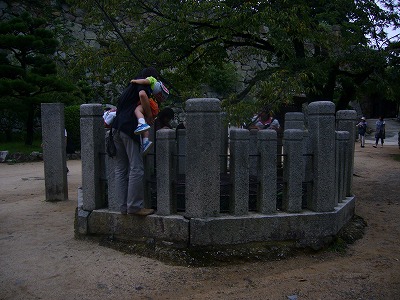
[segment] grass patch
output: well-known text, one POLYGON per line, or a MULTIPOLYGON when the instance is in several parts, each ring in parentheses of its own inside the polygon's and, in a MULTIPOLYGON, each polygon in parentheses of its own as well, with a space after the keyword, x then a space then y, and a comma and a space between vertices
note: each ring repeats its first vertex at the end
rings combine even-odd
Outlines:
POLYGON ((396 154, 394 155, 393 156, 393 157, 395 161, 399 161, 400 163, 400 154, 396 154))
POLYGON ((329 251, 337 253, 341 253, 342 254, 346 253, 347 245, 347 243, 341 238, 337 238, 328 248, 329 251))
POLYGON ((10 154, 15 153, 29 154, 33 152, 42 152, 41 143, 41 141, 37 140, 36 142, 35 140, 31 146, 23 144, 25 143, 21 141, 6 142, 2 142, 0 147, 0 151, 8 151, 10 154))

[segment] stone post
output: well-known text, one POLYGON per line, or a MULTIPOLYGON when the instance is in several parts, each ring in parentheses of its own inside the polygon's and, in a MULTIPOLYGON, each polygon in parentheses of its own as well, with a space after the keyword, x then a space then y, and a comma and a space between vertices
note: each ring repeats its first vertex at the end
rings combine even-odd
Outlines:
POLYGON ((308 107, 308 117, 310 140, 313 153, 313 176, 313 198, 308 208, 317 212, 325 212, 332 211, 335 206, 335 195, 336 187, 334 186, 335 182, 335 106, 333 102, 327 101, 311 102, 308 107))
POLYGON ((220 204, 220 137, 221 127, 220 101, 214 98, 187 99, 186 106, 187 115, 186 120, 186 146, 188 150, 186 154, 186 207, 185 216, 189 218, 201 218, 215 216, 219 216, 220 204))
POLYGON ((303 152, 301 151, 303 148, 303 130, 295 129, 286 129, 284 132, 283 148, 285 157, 284 158, 284 180, 283 199, 282 206, 284 211, 291 212, 300 212, 302 209, 302 181, 304 176, 303 173, 303 152))
POLYGON ((284 126, 285 130, 288 129, 297 129, 304 130, 304 114, 300 112, 290 112, 285 114, 285 121, 284 126))
POLYGON ((45 187, 46 201, 53 201, 68 200, 67 168, 66 163, 66 143, 65 136, 64 113, 64 104, 60 103, 41 103, 42 136, 44 165, 45 187))
POLYGON ((249 206, 249 150, 250 146, 249 144, 250 132, 246 129, 232 129, 230 132, 230 141, 231 139, 230 148, 231 161, 230 168, 230 178, 232 186, 232 190, 230 204, 230 212, 235 215, 244 215, 248 214, 249 206))
POLYGON ((312 196, 312 151, 310 150, 309 135, 307 130, 305 130, 305 114, 301 112, 290 112, 285 114, 285 124, 284 129, 298 129, 303 131, 303 144, 302 148, 303 152, 303 169, 304 167, 303 176, 303 183, 306 187, 306 195, 307 203, 310 203, 312 196))
POLYGON ((261 130, 257 132, 258 142, 258 150, 260 155, 259 172, 259 186, 257 208, 258 212, 264 214, 276 213, 277 184, 277 134, 275 130, 261 130))
POLYGON ((173 157, 175 153, 175 131, 171 129, 161 129, 156 132, 157 138, 156 160, 157 170, 157 215, 166 215, 175 214, 177 211, 176 201, 173 201, 173 184, 174 180, 173 163, 173 157))
POLYGON ((348 161, 347 153, 349 137, 349 132, 345 131, 336 131, 336 176, 335 185, 337 188, 335 204, 341 203, 346 196, 346 187, 348 180, 347 176, 348 176, 347 168, 348 164, 347 159, 348 161))
POLYGON ((336 130, 341 131, 346 131, 350 134, 349 138, 349 142, 347 150, 347 167, 348 173, 346 187, 346 196, 352 196, 352 186, 354 167, 354 151, 355 147, 356 127, 357 114, 355 110, 339 110, 336 114, 336 130))
POLYGON ((83 104, 80 108, 80 112, 81 118, 80 122, 81 136, 81 149, 82 171, 83 210, 91 211, 95 209, 104 208, 106 204, 105 191, 105 181, 102 180, 105 166, 105 152, 104 154, 105 145, 104 122, 102 117, 103 113, 102 104, 83 104))

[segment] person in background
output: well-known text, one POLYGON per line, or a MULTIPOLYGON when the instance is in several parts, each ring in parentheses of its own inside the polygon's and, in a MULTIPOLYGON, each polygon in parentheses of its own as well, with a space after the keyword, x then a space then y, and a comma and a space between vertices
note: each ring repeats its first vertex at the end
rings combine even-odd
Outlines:
POLYGON ((106 107, 104 110, 103 116, 104 124, 105 128, 110 129, 113 121, 115 119, 116 115, 116 107, 106 107))
POLYGON ((268 114, 264 111, 259 114, 260 115, 255 115, 253 118, 251 125, 250 124, 249 129, 255 129, 253 128, 260 129, 272 129, 277 131, 280 129, 280 125, 279 121, 275 118, 273 113, 271 110, 268 114))
POLYGON ((272 118, 272 120, 269 127, 267 128, 274 130, 278 132, 280 129, 280 124, 278 120, 279 119, 274 118, 271 114, 272 118))
POLYGON ((381 147, 383 147, 385 136, 385 122, 382 116, 381 115, 376 123, 375 141, 375 145, 373 145, 374 148, 378 148, 377 147, 379 140, 381 140, 381 147))
POLYGON ((359 139, 361 143, 361 146, 362 148, 365 147, 365 132, 366 134, 367 125, 366 118, 362 116, 360 121, 356 126, 358 127, 358 131, 359 139))
MULTIPOLYGON (((68 142, 67 135, 68 137, 67 131, 65 128, 65 138, 66 152, 68 152, 67 149, 68 142)), ((66 167, 67 173, 69 173, 69 171, 68 167, 66 167)))
POLYGON ((174 112, 171 108, 167 107, 163 109, 162 109, 155 120, 155 125, 154 123, 155 131, 156 131, 160 129, 167 128, 172 129, 171 122, 174 118, 174 112))

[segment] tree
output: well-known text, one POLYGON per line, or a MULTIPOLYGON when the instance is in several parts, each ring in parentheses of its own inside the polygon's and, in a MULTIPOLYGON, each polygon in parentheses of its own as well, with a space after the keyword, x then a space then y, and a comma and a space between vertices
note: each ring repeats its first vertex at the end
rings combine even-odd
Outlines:
MULTIPOLYGON (((309 101, 325 99, 335 101, 339 109, 347 107, 348 102, 357 98, 357 92, 370 78, 383 76, 388 65, 389 49, 393 42, 387 40, 386 28, 390 26, 399 27, 399 3, 392 1, 379 1, 380 6, 373 0, 298 0, 264 1, 208 0, 204 1, 178 0, 163 2, 152 0, 140 1, 70 1, 86 9, 93 8, 88 16, 98 21, 106 17, 121 29, 123 37, 139 61, 132 58, 136 67, 152 64, 164 71, 163 75, 184 95, 199 93, 201 84, 209 82, 210 67, 221 68, 225 64, 238 64, 251 67, 236 87, 241 87, 231 95, 223 95, 225 107, 234 114, 245 106, 252 106, 253 113, 275 104, 290 103, 295 95, 304 94, 309 101), (132 30, 127 30, 126 24, 130 24, 132 30)), ((123 47, 120 39, 108 40, 111 49, 117 44, 123 47)), ((118 57, 129 57, 129 51, 118 57)))
POLYGON ((32 145, 34 130, 34 121, 40 109, 40 103, 47 102, 63 102, 70 98, 67 93, 73 92, 73 86, 61 78, 57 76, 57 70, 53 55, 58 47, 58 42, 55 38, 51 30, 47 29, 48 24, 42 18, 34 18, 26 12, 20 16, 7 20, 0 21, 0 109, 2 112, 9 111, 16 113, 25 120, 26 137, 25 142, 26 145, 32 145))

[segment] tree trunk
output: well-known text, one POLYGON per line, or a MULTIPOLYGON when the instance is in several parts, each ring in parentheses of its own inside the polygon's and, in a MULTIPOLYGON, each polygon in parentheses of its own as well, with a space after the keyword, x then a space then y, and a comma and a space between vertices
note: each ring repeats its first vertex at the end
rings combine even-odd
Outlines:
POLYGON ((352 81, 345 79, 341 81, 342 89, 342 91, 337 104, 336 106, 336 110, 343 110, 348 109, 348 106, 350 101, 355 99, 356 91, 356 89, 352 81))

